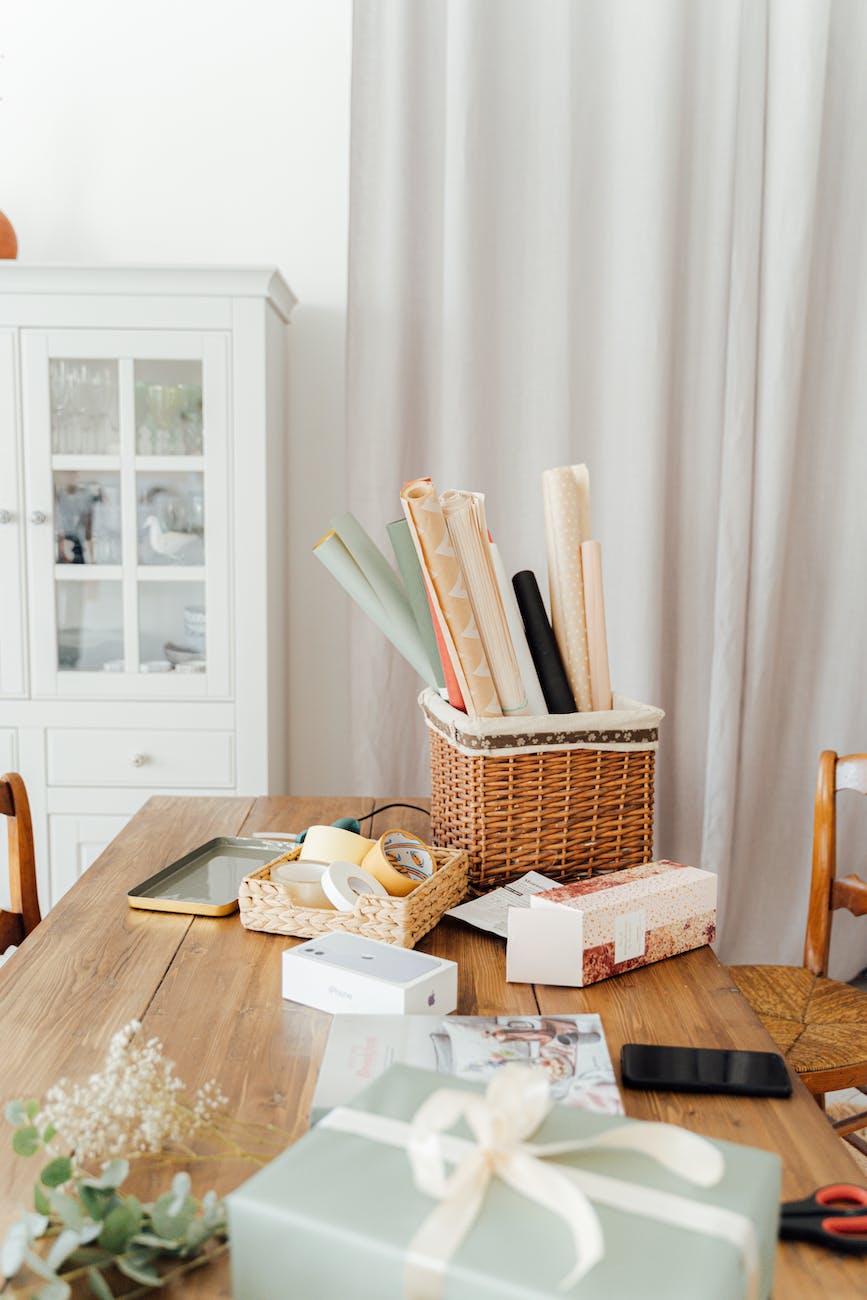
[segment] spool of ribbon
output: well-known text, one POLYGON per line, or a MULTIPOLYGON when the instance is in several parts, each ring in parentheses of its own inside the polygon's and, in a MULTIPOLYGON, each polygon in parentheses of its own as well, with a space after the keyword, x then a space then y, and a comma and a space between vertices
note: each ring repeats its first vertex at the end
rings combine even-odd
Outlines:
POLYGON ((407 1248, 404 1277, 404 1300, 440 1300, 445 1269, 482 1210, 490 1183, 496 1178, 564 1220, 572 1234, 575 1266, 558 1284, 562 1291, 575 1285, 604 1257, 602 1228, 590 1198, 613 1208, 724 1239, 738 1249, 746 1276, 746 1300, 759 1300, 758 1246, 752 1220, 732 1210, 553 1161, 559 1156, 607 1149, 642 1153, 694 1186, 711 1187, 721 1180, 725 1164, 721 1152, 707 1140, 674 1125, 648 1122, 612 1127, 591 1138, 538 1144, 527 1141, 543 1121, 551 1106, 547 1080, 540 1067, 506 1065, 490 1082, 485 1094, 451 1089, 437 1089, 422 1104, 411 1123, 338 1106, 320 1121, 320 1126, 358 1135, 407 1151, 416 1188, 439 1202, 418 1228, 407 1248), (461 1139, 445 1132, 464 1118, 475 1140, 461 1139))
POLYGON ((406 896, 436 870, 436 860, 430 848, 416 836, 408 832, 397 829, 385 833, 371 847, 365 856, 361 865, 382 884, 391 896, 406 896))
POLYGON ((327 864, 340 860, 360 865, 375 842, 358 834, 333 826, 316 825, 308 828, 301 850, 301 861, 327 864))
POLYGON ((354 863, 343 861, 337 861, 330 864, 324 871, 321 879, 322 887, 327 898, 338 911, 353 912, 359 896, 370 894, 380 897, 387 897, 387 890, 371 873, 354 863))

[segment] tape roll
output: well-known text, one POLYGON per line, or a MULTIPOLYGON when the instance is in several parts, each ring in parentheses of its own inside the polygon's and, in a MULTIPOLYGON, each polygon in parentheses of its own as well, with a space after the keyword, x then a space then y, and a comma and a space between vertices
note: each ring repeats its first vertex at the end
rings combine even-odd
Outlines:
POLYGON ((337 827, 320 825, 310 827, 301 846, 302 860, 306 862, 323 863, 327 864, 340 861, 361 865, 373 842, 365 837, 337 827))
POLYGON ((283 885, 292 900, 300 906, 321 909, 334 910, 334 907, 324 892, 322 885, 322 876, 326 868, 323 864, 294 861, 279 864, 270 871, 270 879, 283 885))
POLYGON ((389 894, 396 896, 406 896, 436 870, 436 859, 428 846, 415 835, 398 829, 384 833, 365 856, 362 866, 385 886, 389 894))
POLYGON ((326 896, 337 910, 348 912, 353 911, 358 897, 367 894, 372 894, 379 897, 387 897, 387 890, 372 874, 357 864, 346 861, 335 861, 328 866, 322 875, 321 884, 326 896))

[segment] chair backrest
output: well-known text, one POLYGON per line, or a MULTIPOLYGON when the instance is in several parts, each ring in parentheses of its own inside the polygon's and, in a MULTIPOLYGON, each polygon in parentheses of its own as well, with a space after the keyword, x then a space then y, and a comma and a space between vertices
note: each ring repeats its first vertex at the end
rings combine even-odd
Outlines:
POLYGON ((9 873, 10 881, 11 911, 0 909, 0 955, 12 945, 18 945, 39 924, 41 917, 38 899, 32 827, 29 803, 24 782, 18 773, 8 773, 0 778, 0 815, 5 815, 8 820, 9 873))
POLYGON ((816 975, 827 976, 833 910, 842 908, 858 916, 867 914, 867 883, 853 873, 841 880, 836 878, 836 796, 838 791, 849 790, 867 795, 867 753, 839 757, 834 751, 825 751, 820 755, 814 809, 812 873, 803 964, 816 975))

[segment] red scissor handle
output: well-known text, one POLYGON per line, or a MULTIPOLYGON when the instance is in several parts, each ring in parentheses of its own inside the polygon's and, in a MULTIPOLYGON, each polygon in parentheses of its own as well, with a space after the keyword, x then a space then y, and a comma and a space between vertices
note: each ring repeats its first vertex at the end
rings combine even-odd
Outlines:
POLYGON ((834 1204, 846 1204, 862 1206, 867 1208, 867 1189, 856 1185, 848 1184, 834 1184, 821 1187, 814 1194, 815 1199, 821 1206, 828 1206, 834 1204))
POLYGON ((830 1217, 822 1221, 822 1229, 833 1235, 843 1234, 856 1235, 867 1237, 867 1215, 844 1218, 836 1218, 830 1217))

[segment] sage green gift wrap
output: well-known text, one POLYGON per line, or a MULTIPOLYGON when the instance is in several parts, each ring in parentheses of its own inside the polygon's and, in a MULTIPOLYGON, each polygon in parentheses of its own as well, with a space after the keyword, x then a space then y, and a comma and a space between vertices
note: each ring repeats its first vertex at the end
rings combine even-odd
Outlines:
MULTIPOLYGON (((400 1145, 423 1104, 442 1107, 445 1091, 468 1099, 471 1108, 485 1104, 485 1089, 405 1066, 394 1066, 357 1097, 349 1109, 339 1108, 228 1197, 234 1300, 399 1300, 408 1295, 460 1300, 535 1300, 553 1295, 598 1300, 738 1300, 771 1295, 780 1197, 780 1160, 767 1152, 723 1142, 705 1143, 681 1130, 554 1105, 527 1139, 510 1174, 490 1175, 475 1218, 447 1261, 415 1291, 407 1280, 407 1258, 430 1257, 419 1233, 442 1202, 417 1190, 408 1152, 400 1145), (601 1256, 578 1281, 560 1289, 576 1265, 576 1244, 563 1215, 574 1183, 588 1191, 601 1256), (714 1186, 698 1186, 627 1145, 663 1141, 681 1149, 681 1167, 701 1147, 696 1162, 719 1166, 723 1173, 714 1186), (571 1185, 549 1197, 548 1209, 526 1193, 540 1162, 571 1185), (534 1161, 540 1146, 594 1140, 594 1148, 534 1161), (377 1139, 349 1130, 374 1124, 381 1130, 377 1139)), ((452 1159, 472 1158, 486 1169, 484 1149, 462 1119, 442 1140, 452 1159)), ((498 1159, 500 1128, 494 1123, 493 1162, 498 1159)), ((521 1066, 508 1066, 525 1078, 541 1074, 521 1066)))

